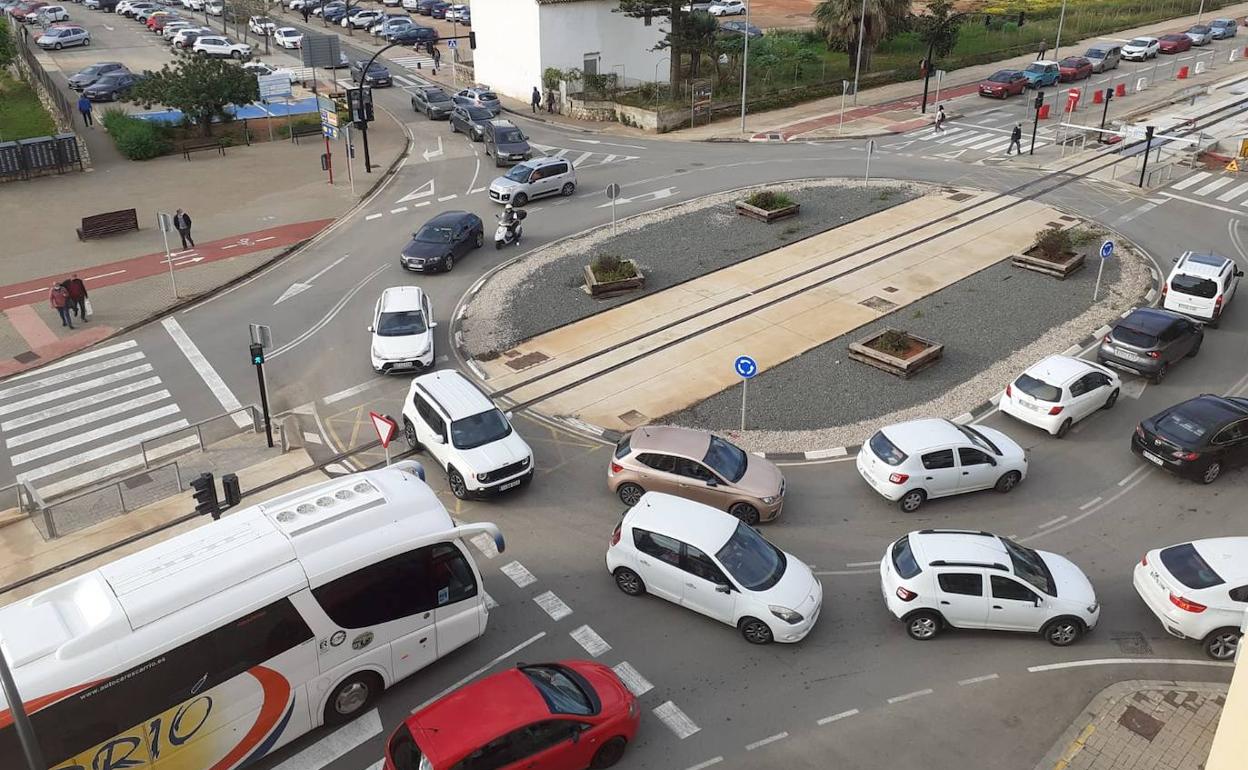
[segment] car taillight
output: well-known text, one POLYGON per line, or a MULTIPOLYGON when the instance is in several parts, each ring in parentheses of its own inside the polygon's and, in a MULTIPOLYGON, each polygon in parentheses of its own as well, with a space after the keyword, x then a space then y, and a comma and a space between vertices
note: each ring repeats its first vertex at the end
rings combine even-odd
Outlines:
POLYGON ((904 587, 899 586, 896 591, 897 597, 903 601, 908 602, 918 597, 918 594, 909 590, 904 587))
POLYGON ((617 463, 613 462, 609 464, 611 473, 619 473, 623 470, 623 466, 617 463))
POLYGON ((1163 298, 1167 296, 1168 292, 1168 282, 1163 282, 1161 289, 1161 293, 1163 298))
POLYGON ((1147 554, 1144 554, 1141 559, 1141 565, 1143 566, 1147 566, 1148 564, 1147 554))
POLYGON ((1215 300, 1214 313, 1215 316, 1221 312, 1223 303, 1223 295, 1219 295, 1215 300))
POLYGON ((1005 395, 1008 397, 1012 397, 1012 386, 1008 383, 1005 390, 1005 395))
POLYGON ((1102 342, 1105 344, 1110 344, 1111 342, 1111 336, 1110 334, 1106 334, 1103 338, 1102 342))
POLYGON ((908 480, 909 476, 908 474, 898 473, 891 473, 889 477, 889 482, 896 484, 903 484, 908 480))
POLYGON ((1147 351, 1146 354, 1149 358, 1156 359, 1160 358, 1160 351, 1147 351))
POLYGON ((1063 411, 1064 407, 1059 405, 1057 406, 1051 407, 1048 413, 1051 416, 1058 415, 1063 411))
POLYGON ((610 539, 610 545, 614 546, 618 544, 621 538, 622 522, 618 523, 614 529, 610 539))
POLYGON ((1172 453, 1172 456, 1177 459, 1185 461, 1195 461, 1200 457, 1199 453, 1191 452, 1178 451, 1172 453))
POLYGON ((1199 613, 1205 610, 1206 606, 1192 601, 1181 596, 1175 594, 1171 592, 1168 597, 1172 603, 1181 609, 1194 613, 1199 613))

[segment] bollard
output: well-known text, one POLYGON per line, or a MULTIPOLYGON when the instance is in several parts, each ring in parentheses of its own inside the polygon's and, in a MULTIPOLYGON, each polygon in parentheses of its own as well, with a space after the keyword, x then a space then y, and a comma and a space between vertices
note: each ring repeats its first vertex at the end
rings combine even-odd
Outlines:
POLYGON ((1103 94, 1102 90, 1098 88, 1093 93, 1093 104, 1103 104, 1103 94))
POLYGON ((1195 74, 1199 75, 1204 73, 1206 69, 1206 62, 1202 61, 1198 61, 1195 65, 1195 74))
POLYGON ((1118 83, 1115 90, 1115 96, 1120 97, 1124 97, 1126 94, 1126 83, 1118 83))
POLYGON ((1242 50, 1242 58, 1248 58, 1248 46, 1245 46, 1242 50))
POLYGON ((1238 60, 1239 56, 1239 49, 1231 49, 1229 54, 1228 63, 1233 63, 1238 60))
POLYGON ((1146 77, 1140 77, 1137 81, 1135 92, 1139 92, 1145 90, 1148 84, 1148 81, 1146 77))
POLYGON ((1178 70, 1176 77, 1178 79, 1187 79, 1189 72, 1189 66, 1185 65, 1178 70))
POLYGON ((1048 119, 1050 110, 1050 104, 1042 104, 1038 111, 1038 119, 1043 120, 1048 119))

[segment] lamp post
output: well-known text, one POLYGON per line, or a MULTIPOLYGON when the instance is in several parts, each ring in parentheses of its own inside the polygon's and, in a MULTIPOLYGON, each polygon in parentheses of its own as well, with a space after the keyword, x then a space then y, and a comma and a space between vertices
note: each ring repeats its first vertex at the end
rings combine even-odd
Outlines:
MULTIPOLYGON (((855 65, 854 88, 854 103, 856 106, 859 87, 859 80, 861 64, 861 59, 865 34, 865 26, 866 0, 863 0, 859 22, 858 41, 855 65)), ((748 15, 748 4, 747 6, 747 17, 748 15)))
POLYGON ((1205 5, 1205 0, 1201 0, 1198 12, 1196 23, 1200 25, 1202 18, 1205 5))
POLYGON ((743 32, 742 84, 741 93, 741 127, 740 129, 743 134, 746 132, 746 97, 748 70, 749 33, 750 25, 750 5, 749 0, 746 0, 745 7, 746 11, 745 18, 745 28, 743 32))
POLYGON ((664 57, 656 62, 654 74, 654 82, 657 83, 658 81, 658 72, 660 67, 664 61, 670 62, 670 57, 664 57))
POLYGON ((1061 36, 1063 28, 1067 2, 1063 0, 1059 16, 1059 20, 1053 52, 1053 61, 1059 61, 1060 57, 1059 53, 1061 41, 1061 36))
POLYGON ((934 32, 932 38, 929 42, 929 46, 924 64, 924 88, 921 105, 921 114, 925 114, 928 103, 929 83, 934 66, 933 61, 935 43, 941 32, 946 26, 969 14, 963 12, 954 14, 946 18, 934 32))

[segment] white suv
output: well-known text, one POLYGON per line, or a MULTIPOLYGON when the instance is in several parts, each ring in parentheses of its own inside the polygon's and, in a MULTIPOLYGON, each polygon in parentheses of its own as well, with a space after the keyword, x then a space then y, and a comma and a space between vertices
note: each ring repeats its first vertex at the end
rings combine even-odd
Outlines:
POLYGON ((749 525, 727 513, 696 502, 657 492, 647 492, 626 512, 612 534, 605 563, 620 590, 633 597, 649 593, 738 628, 746 640, 755 644, 802 641, 814 626, 822 609, 822 587, 805 562, 773 546, 749 525))
POLYGON ((1055 646, 1068 646, 1097 624, 1100 608, 1093 588, 1080 568, 1057 554, 1029 549, 1008 539, 980 531, 927 529, 909 533, 888 546, 880 565, 881 588, 888 610, 905 624, 910 637, 924 642, 936 636, 944 627, 1037 632, 1055 646))
POLYGON ((1226 537, 1200 540, 1148 551, 1134 569, 1133 584, 1140 597, 1172 636, 1200 641, 1207 655, 1216 660, 1232 660, 1235 656, 1248 606, 1248 537, 1226 537))
POLYGON ((1006 387, 998 405, 1001 412, 1046 431, 1057 438, 1064 437, 1075 422, 1079 421, 1101 409, 1111 409, 1119 398, 1121 382, 1120 377, 1107 367, 1078 358, 1061 355, 1052 355, 1032 366, 1006 387))
POLYGON ((375 371, 383 374, 396 371, 428 368, 434 361, 434 348, 433 329, 437 324, 433 321, 429 297, 419 288, 412 285, 386 288, 375 305, 372 323, 367 327, 371 335, 370 358, 375 371))
POLYGON ((925 419, 896 424, 877 431, 859 451, 856 462, 860 474, 881 496, 898 503, 903 512, 913 513, 928 499, 992 488, 1003 493, 1011 491, 1027 474, 1026 452, 1005 434, 992 428, 960 425, 944 419, 925 419))
POLYGON ((241 60, 251 58, 251 46, 235 42, 224 36, 201 36, 196 39, 192 47, 192 51, 203 56, 230 57, 241 60))
POLYGON ((505 491, 528 483, 533 478, 533 456, 530 448, 514 429, 506 416, 472 383, 457 371, 447 369, 419 376, 412 381, 402 412, 405 437, 412 450, 425 449, 446 471, 451 492, 459 499, 466 499, 480 494, 505 491))
POLYGON ((1217 329, 1224 311, 1236 292, 1240 279, 1244 274, 1230 258, 1210 253, 1195 253, 1189 251, 1174 259, 1175 265, 1162 288, 1163 301, 1162 307, 1206 323, 1217 329))

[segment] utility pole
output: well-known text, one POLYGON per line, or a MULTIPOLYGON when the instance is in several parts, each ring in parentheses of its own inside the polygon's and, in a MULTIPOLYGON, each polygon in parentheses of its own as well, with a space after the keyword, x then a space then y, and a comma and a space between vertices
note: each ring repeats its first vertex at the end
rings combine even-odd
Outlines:
POLYGON ((746 133, 746 100, 748 69, 749 33, 750 8, 749 0, 746 0, 745 9, 746 9, 745 20, 746 27, 743 33, 743 51, 741 105, 741 132, 746 133))
MULTIPOLYGON (((861 14, 859 20, 858 41, 855 65, 854 90, 854 103, 856 106, 859 87, 859 80, 861 65, 861 61, 865 32, 866 0, 862 1, 861 14)), ((747 7, 747 17, 748 15, 748 5, 747 7)))
POLYGON ((43 759, 40 747, 8 664, 4 651, 0 647, 0 683, 7 701, 22 749, 28 770, 44 770, 47 766, 43 759))
POLYGON ((1098 133, 1098 143, 1104 143, 1103 131, 1106 120, 1109 104, 1113 96, 1113 87, 1107 86, 1104 92, 1104 104, 1103 113, 1100 124, 1100 130, 1098 133))
POLYGON ((1064 24, 1064 18, 1066 11, 1067 1, 1063 0, 1059 17, 1059 24, 1057 30, 1055 43, 1053 51, 1053 61, 1060 61, 1060 57, 1059 53, 1061 42, 1061 36, 1064 24))

